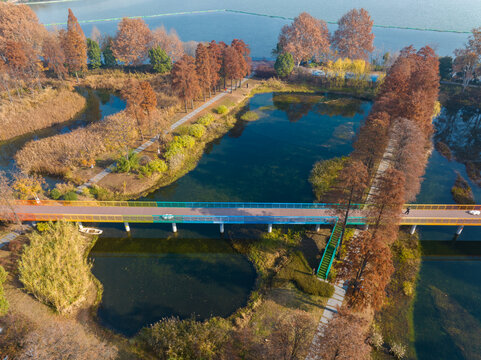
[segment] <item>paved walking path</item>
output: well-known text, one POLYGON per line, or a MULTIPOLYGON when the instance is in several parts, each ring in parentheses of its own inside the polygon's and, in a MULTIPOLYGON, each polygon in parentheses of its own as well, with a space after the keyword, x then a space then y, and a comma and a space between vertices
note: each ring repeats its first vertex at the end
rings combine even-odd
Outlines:
POLYGON ((334 293, 332 297, 328 300, 326 305, 315 335, 311 344, 310 351, 305 360, 314 360, 318 359, 317 349, 319 345, 320 339, 324 334, 325 327, 332 318, 337 312, 337 309, 342 307, 347 288, 341 281, 334 285, 334 293))
MULTIPOLYGON (((221 92, 197 108, 192 111, 170 126, 170 131, 172 131, 186 122, 190 120, 204 110, 231 92, 225 90, 225 92, 221 92)), ((115 170, 117 164, 113 163, 105 169, 91 178, 85 183, 77 187, 77 193, 81 193, 83 189, 101 181, 103 178, 115 170)), ((132 151, 135 153, 139 153, 143 151, 147 148, 154 144, 159 138, 161 134, 158 134, 134 150, 132 151)), ((241 85, 250 78, 251 77, 241 80, 241 85)))
POLYGON ((20 234, 16 232, 12 232, 6 235, 1 238, 0 239, 0 248, 7 244, 19 236, 20 234))
MULTIPOLYGON (((337 308, 341 308, 346 293, 347 287, 342 281, 339 281, 334 285, 335 291, 333 295, 328 301, 311 344, 308 356, 307 355, 306 360, 316 360, 321 358, 317 352, 320 340, 324 335, 325 328, 329 321, 337 312, 337 308)), ((389 166, 392 159, 393 141, 390 140, 377 169, 376 174, 366 199, 367 205, 371 200, 374 193, 375 193, 382 174, 389 166)), ((355 229, 354 236, 359 235, 359 230, 355 229)))

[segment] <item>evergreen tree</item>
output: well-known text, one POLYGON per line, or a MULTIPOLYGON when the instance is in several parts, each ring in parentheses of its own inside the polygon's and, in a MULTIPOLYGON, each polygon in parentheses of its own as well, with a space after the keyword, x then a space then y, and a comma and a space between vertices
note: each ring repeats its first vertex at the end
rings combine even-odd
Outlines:
POLYGON ((281 53, 277 58, 274 67, 277 74, 281 77, 287 77, 292 71, 294 67, 294 61, 293 57, 291 53, 281 53))
POLYGON ((91 68, 96 69, 100 67, 101 65, 101 51, 98 43, 92 39, 88 38, 87 41, 87 53, 91 68))
POLYGON ((107 67, 113 67, 117 65, 117 61, 115 57, 111 48, 111 39, 107 39, 104 44, 102 53, 103 57, 103 65, 107 67))
POLYGON ((169 72, 172 68, 172 60, 163 49, 159 46, 149 49, 149 55, 150 63, 155 71, 162 74, 169 72))

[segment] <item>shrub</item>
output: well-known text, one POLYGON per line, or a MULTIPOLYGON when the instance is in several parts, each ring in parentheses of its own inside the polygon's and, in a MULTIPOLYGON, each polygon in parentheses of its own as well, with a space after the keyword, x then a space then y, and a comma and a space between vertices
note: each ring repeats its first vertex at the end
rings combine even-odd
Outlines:
POLYGON ((308 294, 320 296, 328 298, 332 296, 334 292, 334 287, 330 284, 326 282, 321 281, 314 275, 301 274, 297 274, 294 278, 294 282, 299 289, 304 292, 308 294))
POLYGON ((141 333, 141 337, 152 349, 157 357, 161 359, 213 359, 227 340, 229 325, 226 320, 218 318, 212 318, 203 322, 196 321, 194 318, 183 320, 174 317, 164 319, 145 329, 141 333))
POLYGON ((370 343, 376 350, 380 350, 382 349, 384 344, 384 340, 378 325, 374 324, 371 331, 370 342, 370 343))
POLYGON ((0 316, 3 316, 7 314, 9 306, 9 303, 5 297, 4 293, 4 289, 3 285, 7 278, 8 273, 5 270, 1 265, 0 267, 0 316))
POLYGON ((74 191, 70 191, 63 195, 63 199, 67 201, 73 201, 78 200, 78 196, 76 192, 74 191))
POLYGON ((413 283, 408 281, 404 281, 403 284, 403 292, 406 296, 410 297, 413 296, 414 292, 414 287, 413 283))
POLYGON ((173 141, 178 143, 184 148, 188 149, 192 148, 195 144, 195 139, 191 136, 187 135, 183 135, 181 136, 175 136, 173 141))
POLYGON ((134 151, 130 151, 127 156, 122 156, 118 158, 116 167, 116 171, 119 172, 124 173, 128 173, 139 168, 139 161, 140 159, 138 154, 133 152, 134 151))
POLYGON ((138 170, 140 175, 142 175, 139 177, 149 177, 151 176, 153 172, 152 171, 148 165, 144 165, 146 166, 140 166, 138 170))
POLYGON ((51 306, 59 313, 67 313, 84 301, 91 283, 91 265, 84 254, 91 244, 91 239, 82 235, 77 229, 76 225, 61 221, 51 224, 49 229, 42 233, 34 232, 29 235, 30 244, 25 247, 18 264, 19 278, 26 290, 42 302, 51 306))
POLYGON ((157 173, 161 173, 167 171, 168 169, 168 167, 165 161, 158 159, 152 161, 148 164, 152 171, 157 173))
POLYGON ((200 138, 205 134, 206 130, 205 126, 204 126, 200 124, 194 124, 189 127, 189 135, 190 135, 196 138, 200 138))
POLYGON ((50 190, 50 197, 55 200, 58 200, 62 195, 60 191, 56 188, 52 188, 54 189, 50 190))
POLYGON ((89 189, 90 194, 100 201, 103 201, 114 200, 114 195, 106 189, 98 186, 96 185, 92 185, 89 189))
POLYGON ((315 163, 309 177, 309 181, 312 185, 313 191, 318 201, 331 189, 335 182, 339 173, 343 168, 348 158, 344 157, 342 158, 337 158, 326 160, 319 161, 315 163))
POLYGON ((471 188, 466 180, 458 173, 457 178, 454 185, 451 190, 454 199, 456 203, 461 204, 474 204, 475 202, 473 193, 471 188))
POLYGON ((221 105, 215 109, 216 113, 219 114, 225 114, 229 111, 228 110, 227 106, 223 105, 221 105))
POLYGON ((49 229, 50 227, 50 223, 46 222, 39 222, 36 227, 39 232, 43 232, 49 229))
POLYGON ((206 127, 210 125, 215 119, 215 117, 211 114, 209 113, 199 118, 197 122, 198 124, 206 126, 206 127))
POLYGON ((393 343, 390 350, 393 355, 398 359, 402 359, 405 357, 406 351, 406 347, 398 343, 393 343))
POLYGON ((241 116, 241 120, 246 121, 254 121, 259 119, 259 114, 253 111, 248 111, 241 116))

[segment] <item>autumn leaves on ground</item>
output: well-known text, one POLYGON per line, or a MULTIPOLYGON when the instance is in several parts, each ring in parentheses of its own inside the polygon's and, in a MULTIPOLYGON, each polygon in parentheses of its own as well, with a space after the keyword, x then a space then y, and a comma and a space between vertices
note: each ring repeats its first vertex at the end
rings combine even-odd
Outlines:
POLYGON ((317 200, 340 203, 338 214, 343 230, 342 244, 328 281, 346 280, 349 287, 345 305, 327 326, 317 345, 310 348, 324 305, 333 292, 333 286, 312 276, 312 268, 318 265, 317 255, 326 245, 329 233, 318 234, 299 228, 258 235, 256 239, 231 237, 232 245, 251 260, 258 272, 258 285, 247 305, 227 319, 214 318, 207 321, 162 319, 129 341, 100 327, 91 316, 101 298, 101 285, 92 277, 86 256, 95 239, 83 237, 71 223, 41 224, 30 234, 10 243, 8 252, 1 251, 0 277, 0 309, 4 331, 0 352, 12 358, 62 358, 83 359, 133 358, 190 359, 302 359, 310 351, 327 359, 365 359, 374 348, 380 355, 406 356, 409 327, 403 335, 382 324, 393 315, 392 304, 409 304, 417 270, 416 239, 399 232, 399 219, 403 204, 416 198, 431 147, 432 118, 438 113, 438 56, 427 46, 417 51, 408 46, 396 56, 385 55, 368 63, 373 48, 372 20, 365 10, 352 10, 342 17, 332 38, 325 23, 304 12, 282 29, 276 49, 277 62, 257 65, 257 79, 249 80, 250 88, 241 87, 241 80, 251 73, 250 50, 242 40, 234 39, 231 44, 182 42, 174 32, 167 33, 164 28, 150 29, 142 20, 123 18, 114 37, 100 34, 95 28, 88 40, 69 9, 67 30, 47 32, 28 7, 0 4, 0 72, 2 129, 0 141, 69 120, 85 106, 85 99, 74 91, 75 86, 116 91, 127 102, 126 109, 90 125, 26 144, 14 157, 20 170, 12 179, 0 173, 0 199, 7 212, 13 198, 31 199, 35 197, 71 200, 82 198, 118 199, 169 183, 193 168, 202 155, 205 144, 222 135, 236 123, 238 111, 245 121, 257 121, 256 114, 241 111, 244 99, 259 91, 317 92, 334 91, 376 100, 359 133, 349 158, 316 164, 310 178, 317 200), (353 203, 369 201, 369 230, 353 232, 344 225, 353 203), (172 123, 221 90, 230 93, 171 134, 167 131, 172 123), (78 195, 73 184, 81 183, 115 161, 117 173, 112 175, 78 195), (38 174, 58 175, 69 181, 45 192, 43 179, 38 174), (159 142, 138 156, 130 150, 159 133, 159 142), (325 76, 313 76, 309 67, 322 71, 325 76), (379 71, 377 84, 371 80, 372 71, 379 71), (380 162, 387 162, 387 169, 378 172, 380 162), (261 80, 274 75, 284 79, 261 80), (386 288, 391 298, 386 302, 386 288))

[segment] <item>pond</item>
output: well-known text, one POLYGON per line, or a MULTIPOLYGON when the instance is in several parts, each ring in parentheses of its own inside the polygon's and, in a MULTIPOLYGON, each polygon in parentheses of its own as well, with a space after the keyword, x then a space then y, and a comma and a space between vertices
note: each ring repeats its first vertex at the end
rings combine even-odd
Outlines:
MULTIPOLYGON (((481 278, 481 227, 465 227, 458 239, 453 242, 456 227, 439 227, 420 227, 419 231, 422 242, 423 252, 428 255, 423 257, 414 307, 415 348, 419 360, 438 359, 471 359, 479 357, 481 350, 481 278)), ((468 177, 465 164, 474 163, 479 170, 481 155, 481 115, 479 111, 467 108, 444 109, 435 122, 436 130, 434 137, 435 142, 441 141, 450 147, 453 157, 450 161, 435 150, 430 158, 422 188, 417 203, 454 203, 450 190, 458 173, 466 179, 471 187, 477 203, 481 203, 481 187, 468 177)))
MULTIPOLYGON (((247 103, 249 110, 258 112, 260 119, 253 122, 239 121, 226 135, 210 144, 196 168, 174 183, 150 194, 146 199, 181 201, 234 201, 311 202, 313 197, 307 178, 314 163, 319 160, 349 154, 352 150, 353 137, 371 106, 370 102, 343 96, 269 93, 256 95, 247 103)), ((89 255, 94 261, 93 273, 104 286, 103 299, 97 315, 103 325, 129 336, 134 334, 142 327, 168 316, 190 317, 192 313, 200 320, 210 316, 227 316, 245 304, 254 285, 255 273, 247 259, 234 252, 227 241, 219 236, 219 227, 211 225, 178 225, 178 234, 172 234, 170 225, 139 225, 133 224, 131 237, 127 238, 121 226, 108 227, 89 255)), ((234 226, 226 226, 227 235, 234 226)))

